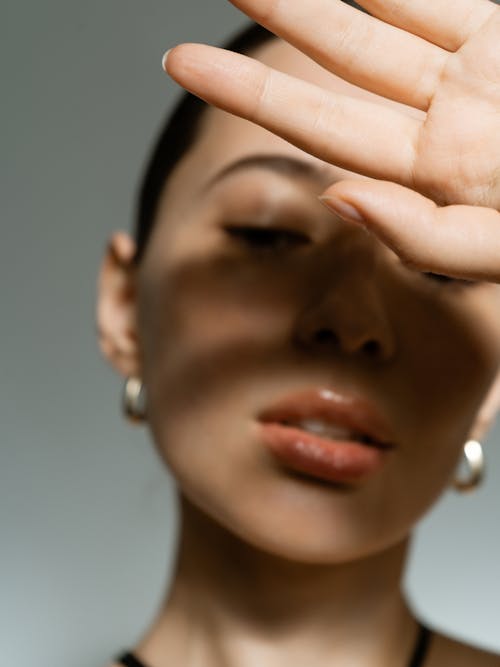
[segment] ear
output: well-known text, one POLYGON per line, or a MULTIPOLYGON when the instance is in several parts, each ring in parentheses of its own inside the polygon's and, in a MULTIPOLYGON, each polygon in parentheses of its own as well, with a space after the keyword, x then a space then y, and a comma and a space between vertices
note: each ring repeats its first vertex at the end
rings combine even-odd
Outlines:
POLYGON ((495 379, 490 388, 478 412, 470 437, 477 440, 482 440, 487 434, 493 425, 500 409, 500 368, 495 379))
POLYGON ((119 373, 125 376, 141 376, 139 345, 137 329, 137 313, 136 290, 137 268, 133 262, 136 249, 133 239, 124 232, 115 232, 110 239, 102 261, 98 279, 98 288, 96 310, 96 318, 99 346, 103 355, 119 373))

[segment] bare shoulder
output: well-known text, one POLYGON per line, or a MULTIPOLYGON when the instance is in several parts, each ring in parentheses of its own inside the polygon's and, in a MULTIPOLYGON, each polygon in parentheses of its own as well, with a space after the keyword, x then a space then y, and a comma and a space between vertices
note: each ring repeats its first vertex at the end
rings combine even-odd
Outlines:
POLYGON ((445 665, 453 665, 453 667, 500 667, 500 654, 491 652, 463 642, 435 631, 432 647, 430 653, 429 667, 442 667, 445 665))

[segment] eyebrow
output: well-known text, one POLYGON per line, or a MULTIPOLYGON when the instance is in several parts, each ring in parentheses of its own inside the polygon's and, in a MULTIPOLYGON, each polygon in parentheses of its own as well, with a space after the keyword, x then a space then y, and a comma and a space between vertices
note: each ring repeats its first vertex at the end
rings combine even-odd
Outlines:
POLYGON ((269 154, 256 154, 241 158, 225 166, 213 176, 208 181, 202 188, 203 194, 217 183, 229 175, 239 171, 255 168, 266 169, 291 178, 306 178, 314 181, 320 184, 333 182, 332 176, 328 177, 327 167, 318 165, 310 161, 285 155, 269 154))

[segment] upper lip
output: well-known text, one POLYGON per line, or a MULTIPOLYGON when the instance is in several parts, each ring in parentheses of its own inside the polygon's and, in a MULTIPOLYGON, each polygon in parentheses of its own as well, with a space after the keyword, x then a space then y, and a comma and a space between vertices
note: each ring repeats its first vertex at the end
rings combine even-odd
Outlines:
POLYGON ((321 419, 331 424, 346 428, 358 434, 366 436, 375 445, 385 448, 394 446, 393 435, 387 422, 375 405, 363 397, 345 394, 328 388, 319 388, 306 390, 287 395, 263 410, 258 415, 258 419, 263 422, 281 422, 286 421, 294 423, 306 419, 321 419))

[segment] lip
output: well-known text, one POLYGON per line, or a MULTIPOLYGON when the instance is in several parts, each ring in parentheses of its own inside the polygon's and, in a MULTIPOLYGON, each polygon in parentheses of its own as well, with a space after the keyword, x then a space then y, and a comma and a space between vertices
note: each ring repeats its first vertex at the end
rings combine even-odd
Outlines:
POLYGON ((288 467, 300 472, 332 482, 351 483, 361 481, 376 473, 383 466, 388 454, 395 446, 391 431, 385 419, 373 404, 361 397, 338 393, 328 389, 312 389, 288 395, 260 412, 258 416, 260 439, 277 458, 288 467), (348 429, 361 437, 351 439, 331 438, 301 429, 297 422, 303 419, 321 419, 333 425, 348 429))
POLYGON ((337 426, 343 427, 358 433, 365 435, 373 441, 373 446, 384 448, 392 448, 394 444, 392 432, 387 422, 378 409, 368 400, 359 396, 343 394, 327 388, 320 388, 298 392, 287 395, 260 412, 257 417, 260 422, 282 422, 287 421, 295 423, 301 420, 318 418, 337 426))

